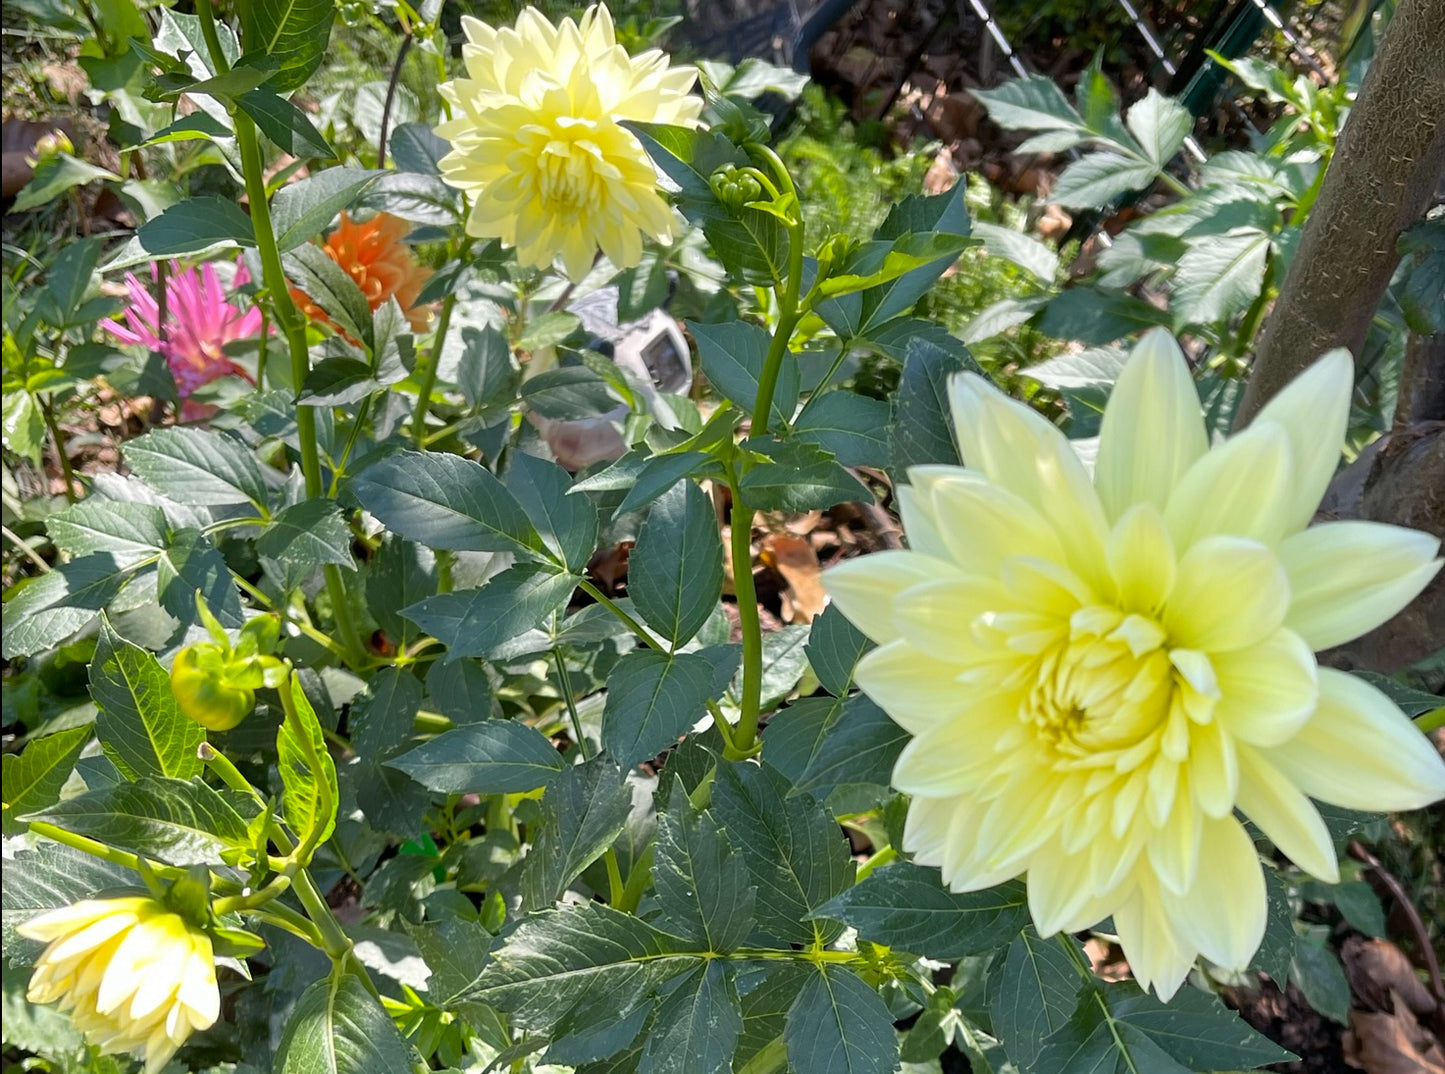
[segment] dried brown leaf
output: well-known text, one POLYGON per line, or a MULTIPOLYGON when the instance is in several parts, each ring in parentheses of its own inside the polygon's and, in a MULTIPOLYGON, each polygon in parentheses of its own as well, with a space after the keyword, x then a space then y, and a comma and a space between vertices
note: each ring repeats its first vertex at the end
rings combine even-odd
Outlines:
POLYGON ((1374 1013, 1355 1010, 1350 1011, 1351 1028, 1344 1036, 1344 1048, 1347 1062, 1369 1074, 1445 1074, 1445 1054, 1438 1039, 1427 1029, 1421 1026, 1404 1000, 1395 992, 1394 997, 1394 1013, 1374 1013))

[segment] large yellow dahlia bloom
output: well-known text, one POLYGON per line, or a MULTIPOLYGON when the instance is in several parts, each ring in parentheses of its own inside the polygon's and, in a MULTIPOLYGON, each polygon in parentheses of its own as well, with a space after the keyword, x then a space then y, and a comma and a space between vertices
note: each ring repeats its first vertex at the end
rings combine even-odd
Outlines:
POLYGON ((955 378, 950 391, 964 467, 915 467, 898 495, 910 549, 865 556, 828 571, 825 584, 843 613, 879 644, 856 669, 859 686, 913 736, 893 770, 895 787, 912 795, 903 847, 959 892, 986 888, 1026 872, 1031 915, 1042 934, 1090 927, 1110 915, 1139 983, 1168 998, 1201 953, 1220 966, 1244 969, 1262 939, 1267 904, 1261 866, 1237 808, 1302 869, 1327 882, 1339 879, 1331 838, 1310 798, 1357 809, 1408 810, 1445 797, 1445 762, 1386 696, 1357 678, 1317 666, 1313 653, 1371 630, 1406 605, 1440 569, 1435 537, 1368 521, 1331 522, 1305 529, 1336 467, 1349 409, 1353 367, 1344 351, 1328 354, 1271 401, 1248 429, 1210 450, 1189 368, 1173 339, 1161 331, 1147 336, 1133 352, 1107 406, 1093 479, 1064 437, 1048 421, 971 374, 955 378))
POLYGON ((60 1010, 69 1012, 77 1029, 105 1053, 131 1052, 145 1061, 145 1074, 156 1074, 195 1030, 210 1028, 219 1016, 219 998, 211 939, 153 899, 143 896, 84 901, 32 918, 16 929, 24 937, 49 942, 35 966, 26 997, 32 1004, 57 1002, 60 1010))
POLYGON ((569 278, 577 281, 590 269, 598 247, 619 269, 637 265, 644 235, 670 242, 675 218, 658 191, 656 171, 637 138, 620 124, 625 121, 690 125, 697 121, 703 102, 690 94, 696 75, 691 68, 670 68, 666 55, 655 49, 633 58, 616 42, 610 12, 602 5, 589 8, 579 24, 568 18, 555 26, 533 8, 524 9, 513 29, 497 29, 464 15, 466 76, 438 87, 455 116, 435 129, 454 149, 439 162, 445 181, 475 198, 466 226, 469 235, 499 239, 517 249, 521 263, 545 269, 560 255, 569 278))

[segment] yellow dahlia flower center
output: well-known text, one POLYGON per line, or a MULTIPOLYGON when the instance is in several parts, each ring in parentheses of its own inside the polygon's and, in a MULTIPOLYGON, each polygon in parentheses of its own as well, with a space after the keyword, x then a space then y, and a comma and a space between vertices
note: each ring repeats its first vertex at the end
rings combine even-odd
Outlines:
POLYGON ((1164 724, 1168 717, 1172 675, 1161 626, 1154 620, 1101 605, 1080 608, 1058 632, 1058 640, 1040 657, 1038 675, 1025 710, 1042 739, 1053 745, 1061 761, 1088 758, 1103 749, 1130 747, 1164 724))
MULTIPOLYGON (((520 169, 535 161, 535 166, 527 176, 534 194, 548 213, 573 219, 580 211, 599 211, 608 196, 608 185, 622 178, 623 170, 612 161, 629 154, 629 136, 613 124, 560 115, 550 126, 530 125, 521 132, 511 160, 520 169)), ((635 152, 641 157, 639 146, 635 152)))

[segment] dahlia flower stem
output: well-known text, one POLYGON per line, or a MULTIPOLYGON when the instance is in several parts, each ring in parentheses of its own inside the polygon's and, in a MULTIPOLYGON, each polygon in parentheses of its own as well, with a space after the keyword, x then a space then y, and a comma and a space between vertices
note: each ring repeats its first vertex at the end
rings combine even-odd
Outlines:
POLYGON ((217 75, 229 72, 230 66, 220 42, 214 19, 214 14, 209 3, 197 3, 195 7, 202 35, 217 75))
POLYGON ((237 572, 232 571, 232 581, 260 605, 279 614, 286 623, 295 627, 302 634, 318 644, 337 657, 346 659, 347 652, 339 643, 312 625, 294 617, 284 608, 277 607, 274 601, 261 590, 237 572))
POLYGON ((567 672, 561 648, 555 648, 551 651, 558 678, 559 690, 562 696, 571 728, 584 759, 591 759, 593 752, 585 737, 571 684, 567 672))
POLYGON ((425 366, 422 370, 417 399, 412 422, 412 434, 414 445, 419 452, 426 449, 426 421, 432 394, 438 375, 442 351, 456 299, 456 291, 452 290, 444 299, 433 341, 425 366))
MULTIPOLYGON (((237 109, 233 114, 237 144, 241 155, 251 211, 251 217, 262 265, 264 281, 275 305, 277 319, 287 340, 291 359, 292 389, 299 394, 309 369, 309 353, 306 340, 306 327, 291 298, 270 218, 264 179, 264 165, 254 123, 246 114, 237 109)), ((346 589, 338 566, 327 565, 323 572, 333 619, 349 664, 358 668, 366 662, 365 652, 349 613, 346 589)), ((307 496, 313 498, 324 495, 317 440, 315 411, 313 407, 297 404, 297 423, 301 463, 307 496)))
POLYGON ((43 420, 51 435, 62 475, 65 499, 72 504, 77 498, 74 489, 75 480, 72 465, 68 455, 66 441, 53 412, 53 403, 48 401, 40 405, 43 420))
POLYGON ((262 306, 258 346, 257 369, 257 380, 256 389, 258 393, 264 390, 266 381, 266 370, 268 353, 267 342, 270 326, 266 310, 262 306))
POLYGON ((365 967, 355 955, 353 943, 345 933, 319 888, 307 870, 303 868, 297 871, 294 880, 294 889, 318 935, 312 941, 326 953, 333 963, 334 979, 339 979, 339 974, 349 972, 355 975, 376 1000, 380 1001, 380 994, 365 967))
MULTIPOLYGON (((584 759, 592 759, 594 753, 584 734, 579 713, 561 649, 559 646, 551 651, 557 673, 559 686, 574 736, 584 759)), ((609 846, 604 855, 609 885, 609 904, 618 908, 623 901, 625 888, 621 875, 619 863, 614 849, 609 846)))
POLYGON ((739 614, 742 650, 741 710, 733 740, 725 751, 728 760, 741 760, 757 752, 757 731, 761 713, 762 635, 751 562, 751 530, 755 512, 742 504, 738 481, 730 484, 733 499, 730 526, 734 586, 739 614))
MULTIPOLYGON (((309 354, 306 338, 306 325, 292 301, 270 217, 264 172, 264 162, 254 122, 240 108, 232 108, 231 114, 245 181, 253 229, 262 266, 263 283, 272 296, 277 321, 287 341, 291 360, 292 388, 299 395, 309 369, 309 354)), ((357 668, 366 663, 366 653, 349 615, 344 582, 338 568, 330 564, 324 568, 325 584, 348 663, 357 668)), ((297 405, 297 422, 300 459, 308 498, 322 497, 323 491, 314 408, 297 405)), ((218 74, 227 72, 230 67, 221 46, 210 3, 198 3, 196 8, 204 40, 218 74)))
MULTIPOLYGON (((41 821, 35 821, 28 824, 30 832, 90 855, 138 872, 142 869, 139 857, 133 854, 41 821)), ((171 879, 180 879, 186 875, 185 869, 150 863, 150 870, 157 875, 171 879)))
POLYGON ((284 871, 262 887, 247 894, 223 897, 214 901, 212 905, 213 912, 218 915, 234 912, 248 912, 259 908, 273 901, 287 890, 292 884, 292 876, 284 871))
MULTIPOLYGON (((739 474, 730 484, 732 495, 731 530, 733 570, 742 639, 742 677, 740 717, 726 755, 734 761, 758 752, 758 727, 761 716, 762 632, 751 565, 751 534, 755 511, 744 502, 739 474)), ((798 320, 802 277, 804 229, 800 220, 787 225, 789 244, 788 274, 779 305, 779 317, 759 379, 758 391, 752 413, 751 436, 764 436, 769 431, 774 397, 782 366, 788 356, 791 337, 798 320)), ((781 159, 767 146, 749 145, 746 151, 765 160, 777 176, 781 188, 797 202, 796 189, 781 159)))
POLYGON ((386 162, 388 137, 390 126, 390 118, 397 88, 405 59, 414 43, 414 35, 409 32, 404 35, 391 71, 385 98, 378 141, 378 168, 384 168, 386 162))
POLYGON ((299 938, 320 950, 324 950, 323 941, 319 931, 309 919, 279 903, 273 903, 262 909, 246 911, 263 922, 270 924, 299 938))
POLYGON ((265 798, 239 771, 225 755, 208 742, 202 742, 197 751, 198 757, 226 786, 251 799, 264 807, 265 798))
POLYGON ((294 890, 307 916, 319 932, 321 949, 336 963, 342 963, 351 953, 352 943, 345 934, 321 891, 305 867, 297 870, 294 879, 294 890))
POLYGON ((344 445, 339 457, 334 461, 332 477, 328 492, 329 497, 335 498, 347 464, 358 440, 360 432, 368 416, 372 397, 368 396, 361 401, 344 445))
POLYGON ((897 856, 896 847, 888 846, 877 852, 859 866, 857 871, 856 882, 860 883, 869 875, 878 868, 892 862, 897 856))
MULTIPOLYGON (((306 339, 306 325, 291 297, 269 213, 263 158, 255 125, 243 110, 232 107, 231 115, 245 181, 252 225, 262 266, 263 282, 273 299, 278 324, 286 338, 290 355, 292 389, 299 395, 309 369, 309 352, 306 339)), ((345 586, 338 567, 328 564, 323 571, 334 618, 349 664, 358 668, 366 663, 366 653, 349 615, 345 586)), ((324 495, 313 407, 297 405, 297 421, 300 458, 307 496, 313 498, 324 495)), ((219 75, 231 68, 220 43, 210 2, 195 5, 202 32, 213 65, 219 75)))

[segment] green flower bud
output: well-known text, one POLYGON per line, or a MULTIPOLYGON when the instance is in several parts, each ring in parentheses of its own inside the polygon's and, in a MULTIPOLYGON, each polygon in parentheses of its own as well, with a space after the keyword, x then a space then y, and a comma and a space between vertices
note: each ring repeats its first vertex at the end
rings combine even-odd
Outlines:
POLYGON ((233 667, 227 652, 218 646, 207 643, 198 643, 181 650, 177 655, 171 671, 172 691, 181 712, 188 718, 210 730, 223 731, 236 727, 255 707, 254 688, 245 684, 249 669, 245 663, 238 668, 233 667))

